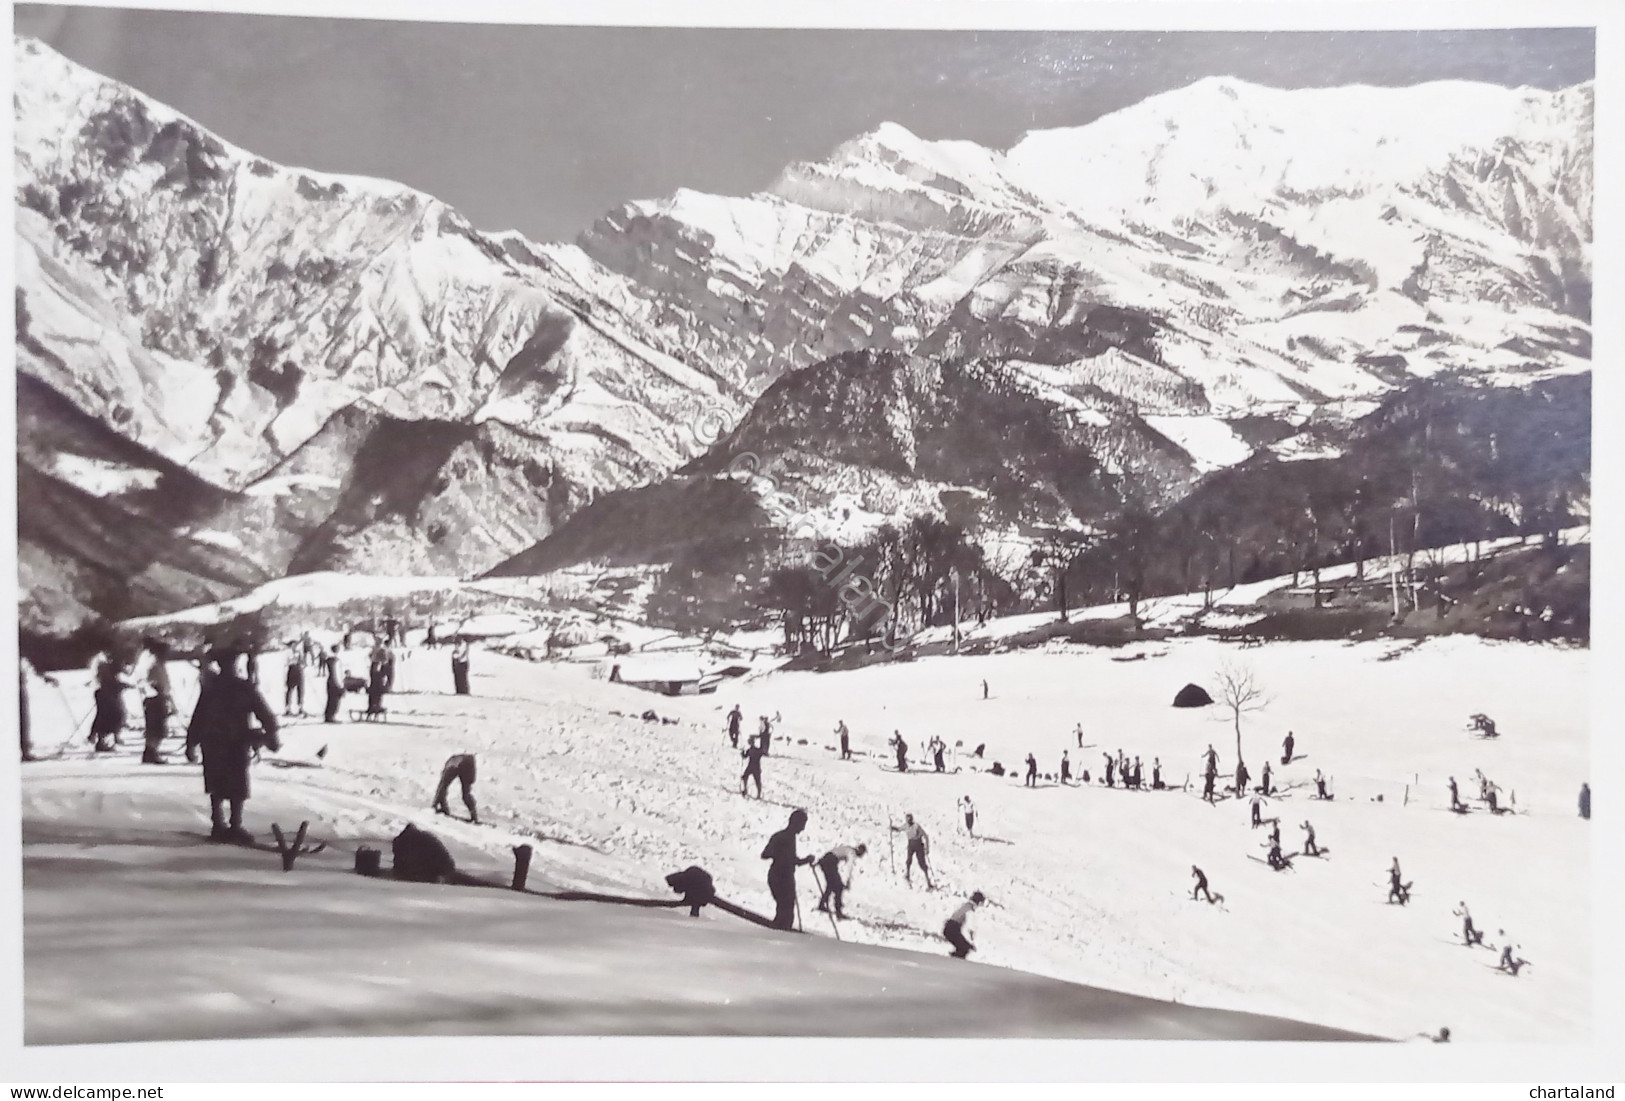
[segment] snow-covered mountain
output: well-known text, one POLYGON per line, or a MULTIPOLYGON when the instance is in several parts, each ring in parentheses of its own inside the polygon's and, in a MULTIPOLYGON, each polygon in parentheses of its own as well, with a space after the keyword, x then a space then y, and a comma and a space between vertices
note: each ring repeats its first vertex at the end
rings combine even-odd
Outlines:
MULTIPOLYGON (((280 167, 237 148, 151 99, 22 38, 16 43, 19 369, 106 430, 221 491, 215 514, 188 517, 175 538, 242 555, 248 573, 345 567, 447 573, 479 571, 540 539, 595 495, 657 480, 700 454, 784 373, 857 351, 967 364, 1070 425, 1093 429, 1091 457, 1110 473, 1143 460, 1171 483, 1242 460, 1261 446, 1312 454, 1336 446, 1337 430, 1406 377, 1457 368, 1513 382, 1589 368, 1591 86, 1548 92, 1473 84, 1283 91, 1208 79, 1074 129, 1033 132, 1007 151, 919 138, 891 123, 842 145, 824 162, 790 165, 765 194, 726 198, 687 191, 611 211, 571 246, 479 231, 443 202, 395 183, 280 167)), ((91 476, 69 459, 40 459, 40 477, 140 515, 129 477, 91 476)), ((869 472, 843 469, 836 480, 861 487, 869 472)), ((907 508, 936 508, 933 488, 907 508)))

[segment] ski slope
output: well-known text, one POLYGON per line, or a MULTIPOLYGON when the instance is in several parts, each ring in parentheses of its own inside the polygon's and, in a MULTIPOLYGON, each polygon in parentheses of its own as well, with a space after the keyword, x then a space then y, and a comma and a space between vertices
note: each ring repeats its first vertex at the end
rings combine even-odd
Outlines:
MULTIPOLYGON (((477 651, 473 697, 451 697, 448 656, 420 650, 403 659, 388 725, 293 723, 282 758, 310 762, 328 744, 325 768, 260 770, 314 798, 351 801, 333 820, 341 836, 392 834, 406 815, 502 862, 517 837, 537 843, 536 873, 561 883, 664 895, 664 874, 697 862, 716 875, 720 895, 759 909, 769 906, 759 848, 797 805, 811 813, 803 852, 866 840, 871 850, 849 896, 845 941, 941 952, 940 923, 967 893, 980 888, 996 902, 973 921, 980 961, 1145 997, 1281 1017, 1400 1039, 1448 1026, 1460 1042, 1575 1040, 1590 1028, 1588 824, 1576 816, 1575 797, 1587 773, 1588 651, 1452 637, 1421 641, 1273 643, 1245 649, 1210 639, 1179 639, 1111 651, 1055 643, 1042 650, 974 657, 935 657, 831 674, 757 673, 716 696, 669 698, 593 678, 591 666, 531 663, 477 651), (1208 686, 1223 662, 1245 662, 1271 695, 1268 709, 1243 719, 1244 746, 1253 775, 1273 756, 1285 849, 1296 851, 1307 816, 1330 855, 1279 874, 1261 864, 1263 832, 1249 829, 1245 802, 1204 803, 1192 793, 1024 785, 973 767, 1037 754, 1043 772, 1056 773, 1063 748, 1097 778, 1104 750, 1161 759, 1165 778, 1179 786, 1210 742, 1233 771, 1234 733, 1218 710, 1177 711, 1168 704, 1187 680, 1208 686), (738 701, 751 731, 762 713, 784 716, 765 768, 766 801, 738 796, 739 758, 722 737, 724 711, 738 701), (491 827, 474 827, 424 813, 442 760, 463 750, 480 755, 479 800, 491 827), (911 811, 931 834, 940 891, 910 887, 888 853, 887 823, 911 811), (1466 900, 1492 944, 1503 928, 1534 966, 1515 980, 1493 970, 1494 954, 1454 944, 1456 904, 1466 900), (1470 797, 1479 767, 1516 800, 1518 815, 1448 814, 1446 780, 1453 774, 1470 797), (888 771, 885 739, 900 729, 919 763, 931 734, 950 744, 957 775, 888 771), (1385 905, 1385 868, 1396 855, 1416 888, 1409 908, 1385 905), (1190 865, 1201 865, 1224 907, 1189 901, 1190 865), (958 829, 955 801, 968 793, 982 812, 975 839, 958 829), (1504 734, 1495 742, 1473 738, 1464 727, 1472 712, 1490 713, 1504 734), (830 730, 844 718, 860 759, 837 761, 830 730), (1316 767, 1333 777, 1334 802, 1307 799, 1316 767), (1279 767, 1280 739, 1291 729, 1301 758, 1279 767), (1089 749, 1078 751, 1072 728, 1081 722, 1089 749), (677 722, 643 722, 646 708, 677 722)), ((826 935, 813 884, 804 870, 801 901, 808 928, 826 935)), ((56 703, 58 730, 89 706, 83 686, 56 703)), ((260 664, 265 685, 280 686, 280 670, 269 657, 260 664)), ((43 691, 35 706, 45 728, 53 698, 43 691)))

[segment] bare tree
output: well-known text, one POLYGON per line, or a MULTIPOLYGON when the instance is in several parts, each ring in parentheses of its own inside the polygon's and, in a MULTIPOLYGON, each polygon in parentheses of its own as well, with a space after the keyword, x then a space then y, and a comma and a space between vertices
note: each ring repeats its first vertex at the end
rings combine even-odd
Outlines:
POLYGON ((1227 663, 1222 665, 1216 675, 1221 701, 1231 712, 1235 732, 1238 763, 1242 761, 1241 721, 1244 714, 1260 711, 1269 705, 1270 699, 1258 682, 1252 669, 1244 665, 1227 663))

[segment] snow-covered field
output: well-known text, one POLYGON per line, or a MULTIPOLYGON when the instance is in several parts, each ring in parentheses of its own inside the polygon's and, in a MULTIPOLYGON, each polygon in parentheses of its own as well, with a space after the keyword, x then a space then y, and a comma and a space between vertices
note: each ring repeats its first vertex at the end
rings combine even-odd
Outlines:
MULTIPOLYGON (((1450 637, 1421 643, 1275 643, 1243 650, 1211 639, 1174 640, 1113 651, 1055 644, 1042 651, 924 659, 832 674, 770 672, 727 685, 718 696, 667 698, 593 678, 591 669, 476 653, 473 697, 451 697, 448 656, 419 650, 403 660, 389 725, 293 723, 282 758, 309 761, 327 744, 325 768, 262 770, 262 778, 332 801, 337 834, 375 837, 409 817, 503 861, 516 837, 538 838, 537 872, 557 882, 666 894, 664 875, 694 862, 712 870, 722 895, 758 909, 769 907, 759 849, 796 805, 811 813, 803 851, 865 840, 871 849, 849 898, 844 940, 941 952, 940 924, 966 893, 981 888, 997 903, 973 920, 982 962, 1193 1005, 1247 1010, 1401 1039, 1447 1025, 1460 1042, 1579 1040, 1589 1031, 1588 829, 1574 802, 1587 773, 1588 651, 1450 637), (1165 777, 1180 786, 1210 742, 1233 770, 1235 737, 1219 709, 1173 710, 1170 700, 1188 680, 1215 689, 1213 673, 1223 662, 1245 662, 1272 696, 1268 709, 1244 719, 1244 747, 1254 775, 1273 758, 1285 848, 1297 850, 1306 817, 1330 855, 1277 874, 1259 861, 1264 832, 1249 829, 1245 802, 1203 803, 1194 792, 1130 792, 1042 783, 1035 789, 970 767, 1038 755, 1042 771, 1055 774, 1063 748, 1097 777, 1104 750, 1161 759, 1165 777), (723 712, 739 702, 753 731, 758 714, 782 714, 761 802, 738 795, 739 760, 722 735, 723 712), (482 828, 425 813, 441 761, 458 750, 479 754, 482 828), (938 891, 908 886, 889 853, 887 825, 908 811, 931 832, 938 891), (1515 979, 1494 971, 1492 952, 1460 946, 1452 907, 1465 900, 1491 943, 1508 937, 1534 965, 1515 979), (1517 801, 1518 815, 1448 814, 1446 778, 1454 775, 1470 798, 1479 767, 1517 801), (947 774, 889 772, 885 740, 895 728, 911 743, 915 768, 932 734, 955 746, 947 774), (1386 906, 1385 869, 1396 855, 1416 887, 1410 907, 1386 906), (1191 864, 1204 868, 1224 907, 1189 901, 1191 864), (974 839, 958 828, 955 800, 970 794, 982 814, 974 839), (844 718, 861 758, 838 762, 830 731, 844 718), (1464 729, 1471 712, 1491 714, 1503 736, 1485 742, 1464 729), (1316 767, 1333 778, 1334 802, 1307 799, 1316 767), (1301 758, 1280 768, 1280 739, 1291 729, 1301 758), (1089 748, 1079 752, 1072 730, 1081 722, 1089 748), (677 723, 636 719, 647 708, 677 723)), ((39 750, 48 753, 89 700, 83 685, 69 686, 66 700, 42 687, 36 697, 39 750)), ((802 872, 802 915, 810 931, 829 935, 809 874, 802 872)), ((280 667, 261 662, 266 688, 281 686, 280 667)))

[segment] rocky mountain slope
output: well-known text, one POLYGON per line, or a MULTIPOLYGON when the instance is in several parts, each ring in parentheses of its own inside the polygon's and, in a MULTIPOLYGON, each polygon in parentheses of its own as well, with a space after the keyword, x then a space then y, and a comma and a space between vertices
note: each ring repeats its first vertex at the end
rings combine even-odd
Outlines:
MULTIPOLYGON (((1403 378, 1458 367, 1514 383, 1589 367, 1591 87, 1552 93, 1463 84, 1289 92, 1207 80, 1075 129, 1032 133, 1006 153, 956 141, 925 141, 892 124, 845 144, 822 163, 791 165, 766 193, 735 199, 687 192, 614 210, 571 246, 479 231, 444 203, 395 183, 280 167, 235 147, 153 100, 22 38, 15 45, 20 371, 105 430, 217 490, 182 525, 127 505, 181 539, 238 555, 230 576, 319 568, 476 573, 533 544, 597 495, 656 481, 702 454, 787 372, 860 351, 906 357, 924 382, 974 363, 963 384, 1021 391, 1023 414, 1063 425, 1091 466, 1114 478, 1149 470, 1170 489, 1269 446, 1285 455, 1335 450, 1343 428, 1403 378)), ((84 608, 107 609, 70 579, 71 532, 66 544, 27 545, 84 608)), ((891 479, 888 469, 844 461, 819 493, 891 479)), ((936 511, 963 471, 947 470, 899 507, 936 511)), ((156 585, 140 602, 144 612, 194 598, 185 586, 156 585)))

